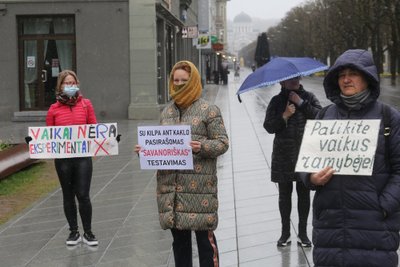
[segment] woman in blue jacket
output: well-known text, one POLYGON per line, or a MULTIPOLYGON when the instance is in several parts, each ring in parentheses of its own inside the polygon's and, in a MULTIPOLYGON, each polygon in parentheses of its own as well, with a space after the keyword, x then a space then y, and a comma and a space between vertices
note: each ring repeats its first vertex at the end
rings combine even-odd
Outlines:
POLYGON ((378 266, 393 267, 398 266, 398 259, 397 250, 399 246, 400 214, 400 138, 399 134, 400 114, 397 110, 390 108, 390 119, 391 131, 389 137, 385 142, 383 121, 383 104, 377 100, 380 93, 379 77, 371 53, 365 50, 356 49, 346 51, 338 58, 325 77, 324 84, 326 95, 333 103, 323 114, 319 113, 317 119, 331 120, 352 119, 358 120, 367 119, 381 119, 379 134, 373 169, 371 176, 349 175, 337 175, 332 167, 327 167, 316 173, 308 174, 302 173, 301 178, 309 188, 316 190, 313 205, 313 257, 315 266, 378 266), (389 142, 387 147, 384 143, 389 142))

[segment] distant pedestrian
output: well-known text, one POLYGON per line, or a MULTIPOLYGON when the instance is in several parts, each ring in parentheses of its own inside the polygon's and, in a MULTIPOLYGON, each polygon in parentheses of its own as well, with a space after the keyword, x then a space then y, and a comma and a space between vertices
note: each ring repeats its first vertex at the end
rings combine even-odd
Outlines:
POLYGON ((213 73, 214 84, 219 84, 220 79, 218 70, 214 70, 213 73))
POLYGON ((240 67, 238 66, 235 67, 234 77, 236 80, 240 78, 240 67))
MULTIPOLYGON (((80 157, 76 158, 55 159, 55 165, 63 195, 63 206, 65 215, 69 225, 70 234, 66 241, 66 245, 77 245, 82 239, 78 230, 77 209, 75 198, 77 198, 79 205, 79 212, 82 222, 84 232, 83 237, 83 242, 91 246, 98 246, 98 241, 92 231, 92 206, 90 198, 90 188, 92 176, 92 159, 89 157, 80 157)), ((75 72, 69 70, 65 70, 59 73, 56 89, 56 98, 57 102, 51 105, 47 113, 46 122, 47 126, 60 126, 86 124, 96 124, 96 118, 93 106, 90 100, 83 97, 80 92, 79 81, 75 72)))
POLYGON ((339 56, 328 72, 324 80, 324 87, 327 98, 334 103, 316 117, 325 120, 357 120, 380 119, 381 123, 373 166, 372 175, 336 175, 332 165, 318 172, 310 174, 302 173, 301 177, 307 186, 316 191, 313 204, 313 241, 314 245, 313 256, 315 266, 390 267, 398 267, 398 257, 400 221, 400 113, 393 108, 386 106, 378 100, 380 93, 379 76, 371 52, 360 49, 351 49, 339 56), (390 122, 385 126, 385 121, 390 122))
POLYGON ((221 64, 220 67, 220 76, 223 84, 226 85, 227 85, 228 81, 229 68, 228 63, 225 59, 221 64))
MULTIPOLYGON (((169 82, 169 91, 173 101, 166 106, 161 114, 160 125, 191 125, 192 140, 190 144, 193 152, 193 170, 157 170, 157 198, 160 224, 163 229, 170 229, 173 237, 173 250, 176 267, 192 267, 192 244, 191 239, 192 231, 195 232, 199 255, 200 267, 219 266, 219 257, 218 248, 214 231, 217 227, 218 221, 217 158, 226 152, 229 146, 229 141, 219 107, 201 98, 202 89, 200 79, 200 75, 196 67, 190 61, 179 61, 172 69, 169 82)), ((135 145, 135 151, 140 154, 141 146, 135 145)))
POLYGON ((298 199, 297 207, 299 220, 298 227, 298 244, 304 247, 311 247, 311 242, 307 235, 307 223, 310 206, 310 191, 303 183, 295 172, 295 167, 307 119, 314 119, 321 108, 320 103, 313 93, 306 91, 300 83, 300 77, 296 77, 291 79, 281 82, 282 87, 280 93, 272 98, 267 108, 264 124, 264 127, 268 133, 275 134, 273 145, 271 173, 271 178, 272 182, 278 183, 279 195, 279 209, 281 217, 281 236, 277 243, 278 247, 286 246, 291 243, 290 238, 290 216, 292 208, 292 200, 293 182, 296 182, 296 188, 298 199))
POLYGON ((206 62, 206 82, 207 84, 211 82, 211 69, 210 62, 208 59, 206 62))

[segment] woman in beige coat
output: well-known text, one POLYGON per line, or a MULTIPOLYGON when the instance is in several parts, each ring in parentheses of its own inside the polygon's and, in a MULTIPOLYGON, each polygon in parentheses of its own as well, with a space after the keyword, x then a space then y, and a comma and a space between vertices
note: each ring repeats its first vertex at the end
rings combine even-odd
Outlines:
MULTIPOLYGON (((171 229, 173 237, 173 248, 176 267, 183 267, 192 266, 191 231, 195 231, 201 267, 219 266, 218 250, 215 236, 213 232, 217 227, 218 221, 217 177, 216 172, 217 157, 226 152, 229 146, 229 141, 221 114, 218 107, 201 98, 202 89, 200 76, 196 67, 190 61, 181 61, 176 63, 171 72, 169 84, 169 91, 173 101, 165 107, 161 114, 160 125, 190 125, 192 136, 190 144, 193 152, 193 170, 157 170, 157 196, 160 224, 163 229, 171 229)), ((137 144, 135 151, 140 152, 141 148, 137 144)))

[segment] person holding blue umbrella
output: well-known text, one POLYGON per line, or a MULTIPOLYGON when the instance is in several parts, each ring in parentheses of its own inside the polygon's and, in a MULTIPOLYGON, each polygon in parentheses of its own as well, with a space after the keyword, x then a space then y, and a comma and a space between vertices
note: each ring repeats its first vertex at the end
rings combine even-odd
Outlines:
POLYGON ((277 242, 277 247, 283 247, 290 244, 290 216, 292 208, 292 200, 293 182, 296 182, 296 188, 298 199, 298 212, 299 216, 298 231, 298 244, 303 247, 311 247, 311 242, 307 235, 307 223, 310 207, 310 191, 303 183, 295 172, 295 167, 303 135, 304 129, 307 119, 314 119, 321 108, 319 101, 313 93, 306 91, 300 83, 300 77, 297 76, 280 82, 281 86, 281 92, 272 98, 267 108, 265 120, 263 125, 269 134, 275 134, 273 145, 271 172, 271 180, 278 184, 279 194, 279 208, 282 227, 281 232, 281 236, 277 242))

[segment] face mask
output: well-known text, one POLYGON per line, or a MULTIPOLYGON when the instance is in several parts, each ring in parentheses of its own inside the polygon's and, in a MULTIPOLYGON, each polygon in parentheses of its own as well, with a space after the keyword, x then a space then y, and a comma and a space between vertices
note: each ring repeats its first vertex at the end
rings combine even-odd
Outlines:
POLYGON ((174 90, 177 91, 178 91, 183 88, 186 84, 185 82, 184 84, 174 85, 174 90))
POLYGON ((66 85, 63 90, 63 93, 69 97, 71 97, 75 96, 78 91, 79 91, 79 88, 75 85, 66 85))

